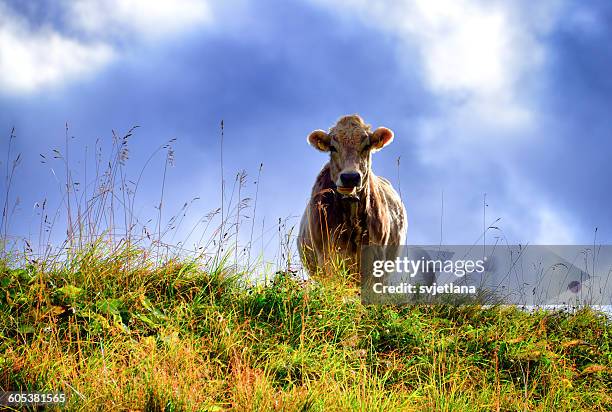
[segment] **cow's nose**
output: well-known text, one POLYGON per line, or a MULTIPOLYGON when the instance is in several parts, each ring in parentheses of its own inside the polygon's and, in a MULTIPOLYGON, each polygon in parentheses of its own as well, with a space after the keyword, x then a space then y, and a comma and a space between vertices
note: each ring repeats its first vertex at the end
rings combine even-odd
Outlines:
POLYGON ((360 186, 361 182, 361 177, 360 173, 356 172, 351 172, 349 173, 341 173, 340 178, 341 182, 344 187, 355 187, 360 186))

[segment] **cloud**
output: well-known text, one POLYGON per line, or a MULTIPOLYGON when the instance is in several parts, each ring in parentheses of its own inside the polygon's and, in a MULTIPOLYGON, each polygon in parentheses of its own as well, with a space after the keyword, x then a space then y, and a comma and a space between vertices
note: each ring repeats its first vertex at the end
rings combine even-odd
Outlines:
MULTIPOLYGON (((395 31, 420 49, 423 59, 427 78, 432 88, 437 91, 468 91, 481 95, 487 95, 506 91, 511 78, 509 71, 513 68, 512 41, 516 34, 511 28, 508 16, 501 7, 482 7, 471 1, 425 1, 419 0, 409 4, 405 2, 401 12, 394 15, 388 24, 389 30, 395 31)), ((380 16, 384 19, 389 17, 380 16)))
POLYGON ((149 1, 145 0, 79 1, 62 2, 57 5, 63 25, 46 22, 36 24, 0 3, 0 89, 7 94, 15 94, 35 92, 49 86, 60 85, 74 79, 93 74, 110 63, 119 60, 125 51, 138 45, 139 41, 178 34, 199 25, 211 22, 211 13, 205 0, 149 1))
POLYGON ((12 13, 5 7, 0 4, 0 89, 10 93, 30 92, 51 84, 63 83, 70 78, 84 75, 107 63, 113 59, 115 53, 110 46, 99 42, 84 43, 76 39, 71 39, 48 27, 36 29, 30 27, 27 21, 12 13))
POLYGON ((568 219, 561 216, 559 212, 547 206, 542 206, 537 211, 537 220, 538 224, 534 244, 542 244, 546 245, 561 244, 571 244, 575 242, 576 238, 576 234, 568 223, 568 219))
POLYGON ((201 0, 175 0, 171 1, 131 0, 71 0, 68 4, 68 11, 69 17, 75 27, 91 35, 106 37, 128 33, 155 38, 182 31, 194 26, 210 22, 212 17, 210 8, 206 2, 201 0))
POLYGON ((507 169, 503 174, 504 178, 504 184, 507 196, 503 204, 490 205, 489 215, 502 218, 501 226, 515 235, 520 234, 518 241, 526 243, 549 245, 574 243, 585 234, 581 232, 575 213, 569 213, 561 207, 557 206, 551 196, 521 174, 519 168, 507 169))
POLYGON ((532 16, 525 16, 526 7, 519 7, 506 2, 482 2, 475 0, 445 0, 385 1, 374 3, 363 0, 312 0, 324 7, 329 7, 342 13, 357 16, 364 24, 383 30, 396 38, 400 44, 399 56, 404 55, 405 48, 418 49, 422 62, 404 61, 406 67, 413 70, 415 65, 421 65, 424 79, 432 92, 469 112, 489 118, 494 116, 506 125, 521 125, 531 120, 528 107, 521 101, 519 84, 524 76, 536 69, 546 60, 545 49, 537 38, 552 27, 558 8, 553 0, 528 7, 532 16))

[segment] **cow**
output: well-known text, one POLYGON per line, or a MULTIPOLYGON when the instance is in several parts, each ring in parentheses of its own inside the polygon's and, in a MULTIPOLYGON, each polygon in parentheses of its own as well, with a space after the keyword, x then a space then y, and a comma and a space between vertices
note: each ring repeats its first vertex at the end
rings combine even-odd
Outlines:
POLYGON ((380 127, 373 131, 358 114, 342 116, 329 131, 317 130, 310 133, 307 138, 308 143, 316 149, 329 155, 329 159, 318 175, 312 189, 311 196, 301 220, 298 238, 298 247, 303 265, 311 276, 319 270, 325 270, 325 264, 331 258, 338 257, 347 264, 352 273, 357 273, 353 270, 359 267, 361 247, 367 245, 404 245, 407 228, 407 217, 405 208, 400 197, 389 181, 374 174, 371 167, 372 154, 392 142, 394 134, 389 128, 380 127))

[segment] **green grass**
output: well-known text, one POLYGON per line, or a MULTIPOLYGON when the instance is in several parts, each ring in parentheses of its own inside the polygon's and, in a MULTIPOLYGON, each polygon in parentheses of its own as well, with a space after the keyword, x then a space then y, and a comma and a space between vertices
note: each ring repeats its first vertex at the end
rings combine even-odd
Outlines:
POLYGON ((355 285, 342 273, 307 283, 281 274, 266 285, 251 285, 223 260, 172 260, 156 265, 146 250, 100 242, 55 263, 35 263, 14 270, 5 259, 0 274, 0 385, 2 390, 61 391, 68 395, 67 410, 190 410, 377 411, 462 411, 467 410, 500 411, 612 411, 612 361, 610 320, 593 311, 528 313, 512 307, 483 308, 477 307, 423 306, 401 307, 361 305, 355 285))

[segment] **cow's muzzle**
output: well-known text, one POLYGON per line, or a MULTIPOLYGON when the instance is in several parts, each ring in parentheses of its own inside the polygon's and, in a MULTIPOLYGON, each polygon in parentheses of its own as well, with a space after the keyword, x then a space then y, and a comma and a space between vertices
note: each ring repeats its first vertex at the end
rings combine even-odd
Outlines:
POLYGON ((337 185, 337 189, 339 193, 346 195, 354 193, 361 185, 361 180, 362 180, 360 172, 346 172, 340 174, 339 179, 339 185, 337 185))

